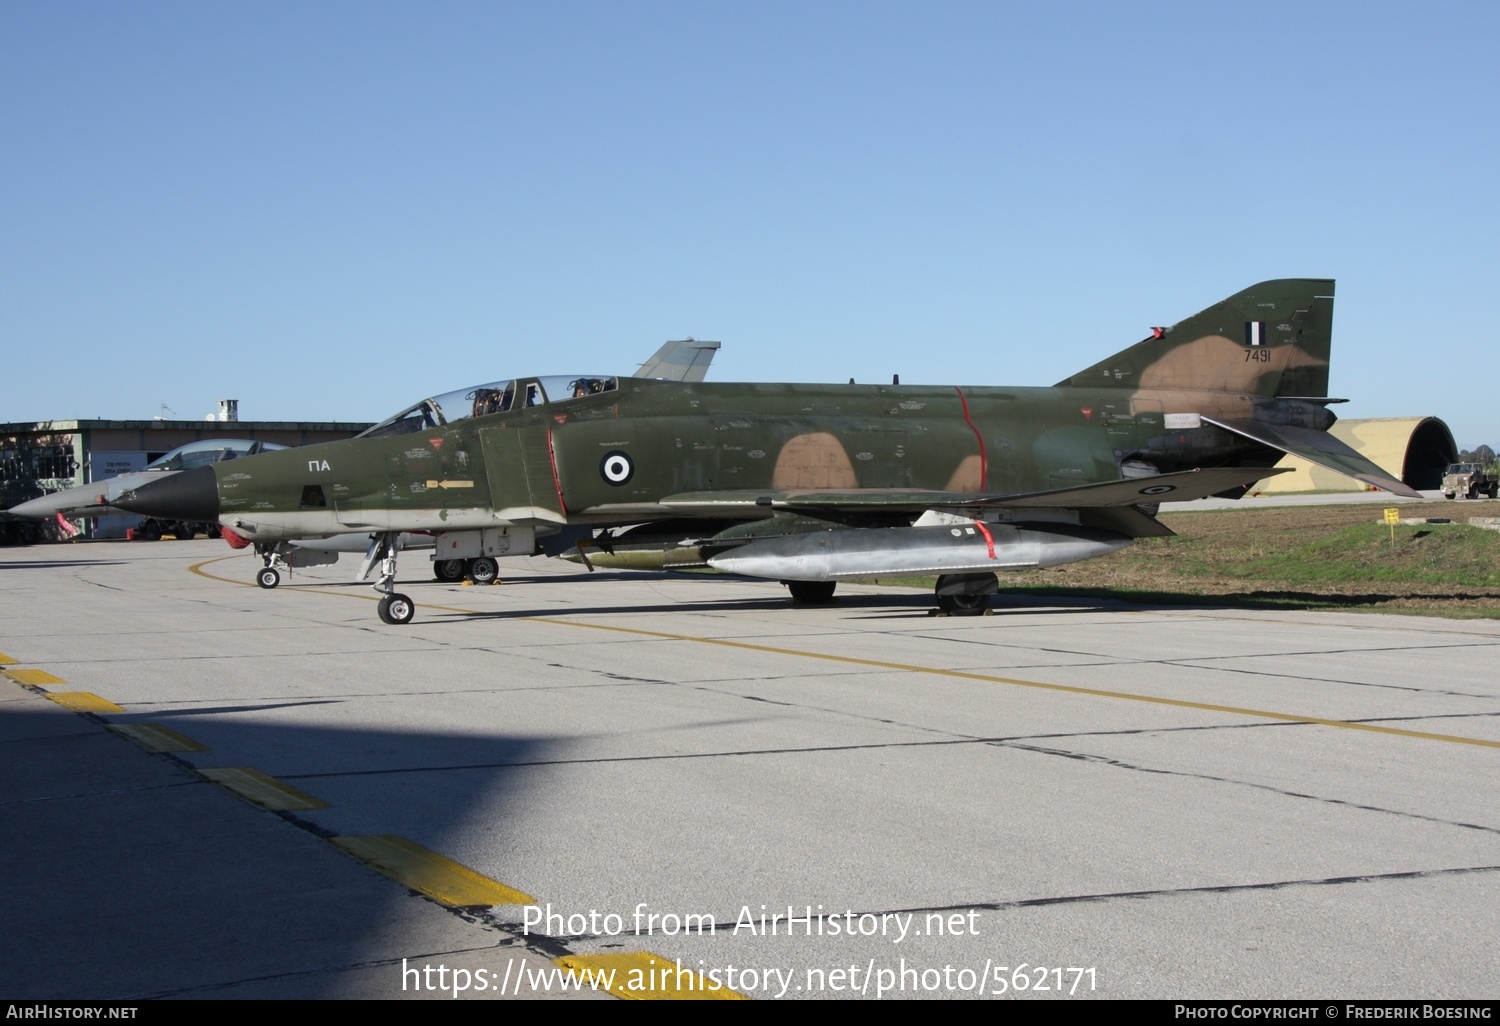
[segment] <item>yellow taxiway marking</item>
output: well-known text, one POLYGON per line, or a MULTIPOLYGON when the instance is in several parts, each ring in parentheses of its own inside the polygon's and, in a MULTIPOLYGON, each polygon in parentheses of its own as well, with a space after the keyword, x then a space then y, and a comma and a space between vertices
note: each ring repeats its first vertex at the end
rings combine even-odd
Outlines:
POLYGON ((42 670, 36 669, 7 669, 0 672, 17 683, 30 686, 66 684, 65 680, 42 670))
POLYGON ((593 955, 565 955, 554 960, 555 964, 565 969, 573 970, 580 981, 595 981, 596 989, 604 989, 620 998, 630 1000, 748 1000, 748 997, 662 956, 647 952, 631 952, 593 955), (597 983, 609 980, 609 986, 598 987, 597 983))
POLYGON ((720 639, 708 638, 610 625, 581 623, 567 620, 532 617, 532 621, 572 627, 582 627, 668 640, 689 641, 743 650, 821 660, 886 670, 919 673, 1094 697, 1099 697, 1282 721, 1321 725, 1335 728, 1487 747, 1500 748, 1500 741, 1441 734, 1342 720, 1084 687, 1016 679, 975 672, 874 660, 857 657, 805 651, 720 639))
MULTIPOLYGON (((884 670, 917 673, 1079 695, 1137 702, 1278 721, 1310 724, 1371 733, 1500 749, 1499 741, 1411 730, 1402 728, 1274 711, 1199 702, 1108 690, 1017 679, 975 672, 867 659, 858 657, 783 648, 752 643, 545 617, 520 617, 528 621, 566 627, 602 631, 665 640, 690 642, 748 651, 825 661, 884 670)), ((422 608, 464 614, 477 614, 483 611, 423 603, 422 608)), ((243 583, 204 572, 200 568, 218 560, 212 560, 189 567, 191 571, 207 578, 239 584, 243 583)), ((377 596, 353 596, 342 593, 323 591, 316 594, 373 599, 377 596)))
POLYGON ((272 811, 294 811, 318 809, 329 807, 327 803, 257 770, 243 767, 219 767, 215 768, 201 768, 197 771, 209 781, 219 784, 248 800, 272 811))
POLYGON ((450 906, 532 905, 535 899, 402 837, 391 835, 369 836, 347 836, 331 838, 332 843, 396 881, 450 906))
POLYGON ((13 665, 19 661, 4 653, 0 653, 0 665, 13 665))
POLYGON ((46 692, 45 697, 76 712, 91 713, 124 713, 123 708, 97 695, 87 692, 46 692))
POLYGON ((136 743, 149 751, 158 752, 198 752, 209 751, 207 747, 177 732, 155 724, 141 723, 139 724, 111 725, 110 729, 136 743))

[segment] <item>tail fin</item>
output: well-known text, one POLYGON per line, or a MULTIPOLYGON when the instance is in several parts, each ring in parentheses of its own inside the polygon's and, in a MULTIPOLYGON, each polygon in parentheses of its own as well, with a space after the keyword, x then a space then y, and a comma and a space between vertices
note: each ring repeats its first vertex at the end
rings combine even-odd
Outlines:
POLYGON ((1319 398, 1327 395, 1334 281, 1319 279, 1277 279, 1252 286, 1168 328, 1154 329, 1152 336, 1058 383, 1058 387, 1189 388, 1268 396, 1319 398))

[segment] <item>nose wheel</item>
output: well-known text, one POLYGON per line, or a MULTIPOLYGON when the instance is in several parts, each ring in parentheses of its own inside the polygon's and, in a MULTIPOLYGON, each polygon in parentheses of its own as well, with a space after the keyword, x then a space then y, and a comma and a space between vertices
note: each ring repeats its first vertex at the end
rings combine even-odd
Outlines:
POLYGON ((290 571, 290 566, 285 557, 290 550, 284 543, 256 543, 255 550, 262 560, 263 566, 256 574, 256 584, 263 589, 275 589, 281 581, 281 570, 290 571))
POLYGON ((415 613, 415 605, 409 597, 394 591, 399 545, 397 532, 385 532, 373 536, 371 545, 367 553, 361 577, 378 561, 380 566, 380 577, 372 587, 383 594, 378 605, 378 614, 383 622, 393 625, 402 625, 411 622, 415 613))
POLYGON ((414 618, 415 606, 411 599, 406 594, 392 593, 383 597, 378 603, 378 613, 383 622, 394 625, 408 624, 414 618))

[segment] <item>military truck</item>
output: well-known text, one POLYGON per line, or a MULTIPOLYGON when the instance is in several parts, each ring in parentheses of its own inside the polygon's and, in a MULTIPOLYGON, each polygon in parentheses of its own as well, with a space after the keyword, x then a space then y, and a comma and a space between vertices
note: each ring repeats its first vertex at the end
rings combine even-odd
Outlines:
POLYGON ((1500 491, 1500 479, 1489 473, 1483 465, 1474 463, 1456 463, 1448 466, 1442 481, 1442 491, 1445 498, 1450 500, 1460 497, 1474 499, 1483 494, 1495 499, 1500 491))

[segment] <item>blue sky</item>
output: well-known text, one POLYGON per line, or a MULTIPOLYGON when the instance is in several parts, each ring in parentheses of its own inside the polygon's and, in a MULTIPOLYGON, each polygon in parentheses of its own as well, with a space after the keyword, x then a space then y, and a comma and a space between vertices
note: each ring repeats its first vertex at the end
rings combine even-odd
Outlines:
POLYGON ((668 337, 722 339, 715 379, 772 380, 1047 385, 1254 282, 1280 276, 1338 279, 1331 392, 1351 398, 1341 416, 1441 415, 1462 447, 1500 443, 1492 317, 1499 267, 1500 6, 1492 3, 962 3, 806 2, 40 3, 0 0, 0 254, 0 341, 6 381, 0 421, 156 415, 161 403, 194 420, 233 396, 246 419, 375 420, 424 395, 519 373, 628 372, 668 337))

